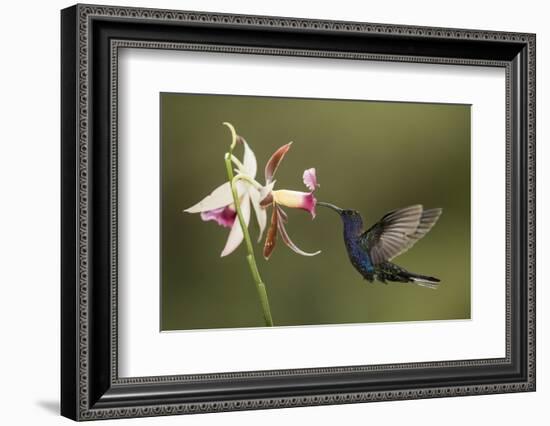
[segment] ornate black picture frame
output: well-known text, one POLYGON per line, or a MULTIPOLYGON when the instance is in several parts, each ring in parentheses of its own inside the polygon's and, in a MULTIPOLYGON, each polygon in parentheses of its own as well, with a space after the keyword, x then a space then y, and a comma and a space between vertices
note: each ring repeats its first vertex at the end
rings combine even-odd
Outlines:
POLYGON ((284 18, 83 5, 76 5, 61 12, 62 86, 62 282, 61 295, 62 337, 61 414, 75 420, 84 420, 270 408, 529 391, 535 391, 535 34, 531 34, 284 18), (367 60, 502 67, 506 72, 506 198, 506 354, 504 358, 421 363, 351 366, 328 366, 324 368, 174 376, 119 378, 117 362, 117 123, 117 54, 120 47, 189 50, 367 60))

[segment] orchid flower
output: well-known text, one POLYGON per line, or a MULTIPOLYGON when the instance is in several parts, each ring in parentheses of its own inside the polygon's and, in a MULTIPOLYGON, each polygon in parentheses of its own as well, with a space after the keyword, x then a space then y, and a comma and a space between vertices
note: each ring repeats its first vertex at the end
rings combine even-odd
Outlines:
POLYGON ((310 193, 286 190, 273 190, 275 182, 273 177, 282 159, 292 144, 290 143, 280 148, 272 155, 265 168, 265 186, 256 181, 257 163, 255 155, 245 140, 237 134, 234 127, 228 122, 222 123, 231 131, 231 145, 224 157, 228 181, 215 189, 201 201, 184 211, 190 213, 200 213, 202 221, 214 221, 219 225, 231 229, 221 256, 225 256, 231 253, 245 240, 247 252, 246 258, 257 290, 264 316, 265 324, 269 327, 273 324, 266 287, 261 278, 256 261, 248 227, 250 219, 252 204, 259 226, 259 235, 258 242, 260 242, 266 226, 267 218, 266 207, 271 204, 273 208, 270 228, 264 246, 264 255, 267 259, 272 253, 278 231, 285 242, 294 252, 307 256, 312 256, 321 252, 308 253, 301 250, 291 241, 285 227, 288 218, 281 206, 305 209, 315 218, 316 199, 312 194, 318 186, 314 167, 303 173, 303 180, 310 193), (232 154, 238 142, 243 145, 244 151, 242 163, 232 154), (235 167, 236 175, 232 172, 235 167))
POLYGON ((282 206, 302 209, 308 211, 314 219, 316 214, 315 210, 317 201, 313 194, 318 186, 315 168, 311 168, 304 171, 303 176, 303 181, 310 192, 305 192, 282 189, 280 190, 273 190, 275 182, 274 177, 276 171, 285 155, 291 147, 291 142, 278 149, 272 156, 268 162, 265 169, 265 176, 266 184, 261 192, 261 199, 260 206, 265 207, 272 205, 272 214, 270 227, 267 234, 263 252, 264 257, 268 259, 271 255, 275 247, 277 235, 279 233, 285 244, 296 253, 305 256, 314 256, 320 253, 320 251, 309 253, 298 248, 288 235, 286 228, 288 217, 282 206))
MULTIPOLYGON (((243 242, 243 231, 237 219, 237 213, 234 202, 230 182, 226 182, 212 191, 212 193, 196 204, 184 211, 190 213, 200 213, 202 221, 214 221, 221 226, 231 228, 224 248, 221 253, 221 257, 229 255, 243 242)), ((236 140, 244 146, 243 162, 239 161, 235 156, 231 154, 231 161, 236 166, 237 180, 235 184, 237 189, 239 205, 247 227, 249 223, 251 212, 251 204, 255 213, 259 227, 259 238, 260 242, 267 223, 267 214, 265 208, 260 206, 260 191, 263 186, 256 182, 257 162, 255 154, 245 140, 239 136, 236 140)))

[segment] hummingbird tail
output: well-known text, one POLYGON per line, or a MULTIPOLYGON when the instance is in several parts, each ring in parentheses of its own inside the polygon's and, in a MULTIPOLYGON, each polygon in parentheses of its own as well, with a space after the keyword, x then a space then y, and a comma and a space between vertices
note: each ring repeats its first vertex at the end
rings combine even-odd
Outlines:
POLYGON ((439 278, 413 273, 391 262, 384 262, 376 266, 375 270, 376 276, 378 280, 384 282, 388 281, 392 282, 409 283, 413 283, 426 288, 437 289, 440 282, 439 278))
POLYGON ((432 289, 437 289, 440 282, 438 278, 411 273, 409 273, 410 275, 410 280, 416 284, 420 286, 425 287, 432 289))

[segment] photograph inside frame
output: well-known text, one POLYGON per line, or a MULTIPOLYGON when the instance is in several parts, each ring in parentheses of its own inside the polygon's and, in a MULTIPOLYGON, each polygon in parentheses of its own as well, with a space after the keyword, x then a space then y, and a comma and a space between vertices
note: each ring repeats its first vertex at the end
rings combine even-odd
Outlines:
POLYGON ((160 93, 160 206, 161 210, 160 245, 160 331, 277 326, 305 326, 339 324, 471 319, 470 207, 471 105, 455 104, 171 93, 160 93))

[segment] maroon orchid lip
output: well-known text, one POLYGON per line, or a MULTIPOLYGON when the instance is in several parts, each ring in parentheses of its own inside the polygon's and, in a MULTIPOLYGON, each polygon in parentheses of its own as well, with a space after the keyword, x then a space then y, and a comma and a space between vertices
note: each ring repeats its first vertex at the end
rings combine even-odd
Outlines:
POLYGON ((237 214, 235 209, 231 206, 227 206, 218 209, 207 211, 201 212, 201 219, 204 221, 215 221, 219 225, 227 228, 231 228, 235 221, 237 214))

